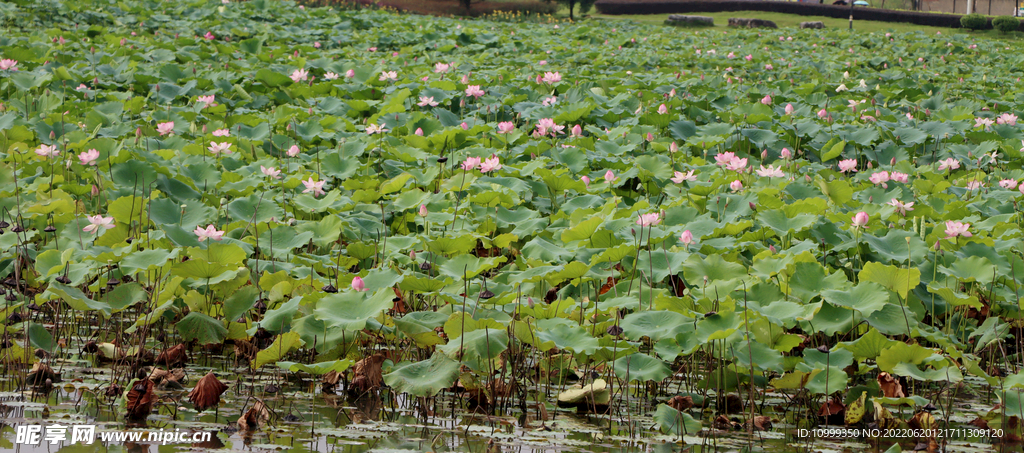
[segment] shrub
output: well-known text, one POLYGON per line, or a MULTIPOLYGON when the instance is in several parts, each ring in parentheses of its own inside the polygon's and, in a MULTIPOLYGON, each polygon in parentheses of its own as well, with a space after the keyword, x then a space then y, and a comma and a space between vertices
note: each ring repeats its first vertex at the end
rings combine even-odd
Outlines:
POLYGON ((962 27, 967 28, 973 30, 978 30, 983 29, 987 27, 987 19, 983 16, 979 14, 968 14, 961 17, 960 22, 962 27))
POLYGON ((1020 20, 1015 17, 1011 16, 1000 16, 993 19, 992 22, 993 27, 1004 33, 1008 33, 1019 29, 1020 24, 1020 20))

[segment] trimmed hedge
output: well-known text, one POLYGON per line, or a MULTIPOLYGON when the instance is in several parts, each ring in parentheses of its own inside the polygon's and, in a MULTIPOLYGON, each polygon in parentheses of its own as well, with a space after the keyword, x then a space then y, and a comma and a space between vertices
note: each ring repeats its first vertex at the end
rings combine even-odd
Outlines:
MULTIPOLYGON (((849 18, 851 11, 849 6, 784 1, 762 0, 708 0, 704 1, 684 0, 599 0, 594 4, 600 13, 613 15, 626 14, 685 14, 705 12, 761 11, 800 15, 821 16, 843 19, 849 18)), ((852 12, 855 20, 869 20, 873 21, 909 23, 919 25, 954 28, 961 28, 961 15, 892 10, 864 7, 854 7, 852 12)), ((992 28, 991 20, 986 17, 985 29, 992 28)))
POLYGON ((992 19, 992 23, 993 27, 999 30, 1004 33, 1008 33, 1020 29, 1020 20, 1013 16, 1000 16, 992 19))

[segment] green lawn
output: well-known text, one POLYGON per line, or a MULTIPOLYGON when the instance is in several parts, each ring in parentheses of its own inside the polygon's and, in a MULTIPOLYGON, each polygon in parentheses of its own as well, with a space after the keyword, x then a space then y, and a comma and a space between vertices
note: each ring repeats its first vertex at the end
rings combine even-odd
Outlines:
MULTIPOLYGON (((840 19, 818 16, 806 16, 757 11, 741 11, 737 12, 701 13, 690 13, 694 15, 710 16, 714 18, 716 28, 726 28, 729 17, 742 17, 766 19, 774 21, 780 28, 799 27, 800 22, 809 21, 822 21, 826 27, 836 29, 849 29, 849 21, 845 19, 840 19)), ((952 29, 943 27, 923 26, 906 23, 901 23, 855 20, 853 25, 854 31, 863 32, 903 32, 920 31, 932 34, 937 32, 948 33, 965 33, 992 38, 997 38, 1019 40, 1024 38, 1024 33, 1016 32, 1009 34, 1003 34, 995 30, 988 30, 972 32, 962 29, 952 29)), ((594 11, 586 18, 600 20, 633 20, 639 22, 655 24, 663 24, 669 15, 665 14, 639 15, 605 15, 594 11)), ((558 14, 567 16, 568 12, 564 7, 558 14)))

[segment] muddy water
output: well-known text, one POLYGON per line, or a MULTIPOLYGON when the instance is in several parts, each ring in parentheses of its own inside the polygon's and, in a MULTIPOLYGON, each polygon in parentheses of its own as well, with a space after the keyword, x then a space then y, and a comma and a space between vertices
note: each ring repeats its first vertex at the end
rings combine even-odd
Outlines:
MULTIPOLYGON (((838 452, 887 451, 894 440, 820 439, 799 436, 798 427, 806 427, 801 409, 788 409, 786 395, 765 395, 763 412, 774 419, 772 430, 748 436, 744 431, 707 430, 702 437, 689 436, 679 439, 653 430, 654 420, 639 414, 652 414, 652 401, 640 392, 621 401, 612 415, 579 414, 574 410, 559 409, 552 403, 559 388, 548 389, 542 411, 534 396, 525 415, 512 408, 492 415, 468 412, 463 397, 446 393, 431 400, 418 400, 382 393, 381 397, 356 399, 322 393, 316 380, 275 371, 252 374, 245 369, 233 369, 230 359, 207 357, 221 366, 213 370, 228 387, 218 408, 198 413, 187 400, 188 391, 210 368, 191 367, 185 388, 158 391, 159 401, 147 421, 141 424, 126 424, 116 398, 103 395, 111 379, 111 368, 63 364, 63 381, 46 393, 16 391, 16 377, 6 376, 0 384, 0 450, 33 453, 112 451, 142 452, 215 451, 372 452, 410 451, 531 452, 666 452, 758 451, 781 452, 838 452), (42 439, 37 446, 18 442, 18 426, 47 426, 95 426, 98 433, 140 433, 141 441, 101 439, 98 434, 93 444, 72 443, 70 431, 64 441, 42 439), (261 398, 273 412, 270 423, 259 431, 248 433, 238 430, 234 422, 254 401, 251 395, 261 398), (148 433, 205 433, 212 434, 208 441, 149 441, 148 433)), ((952 452, 1021 451, 1020 445, 995 445, 986 439, 950 439, 944 450, 952 452)), ((992 406, 977 396, 954 404, 959 410, 950 417, 951 426, 966 427, 966 423, 992 406)), ((918 441, 904 438, 900 443, 904 451, 913 450, 918 441)), ((713 415, 695 413, 708 425, 713 415)))

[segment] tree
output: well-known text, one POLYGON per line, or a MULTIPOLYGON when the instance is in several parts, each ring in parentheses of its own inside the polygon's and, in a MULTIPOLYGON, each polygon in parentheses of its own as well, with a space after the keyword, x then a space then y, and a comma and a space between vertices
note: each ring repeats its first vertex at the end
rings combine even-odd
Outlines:
POLYGON ((588 12, 591 8, 596 0, 557 0, 558 3, 566 5, 569 11, 569 16, 571 21, 575 20, 574 19, 573 10, 575 5, 579 5, 579 10, 580 14, 584 14, 588 12))

